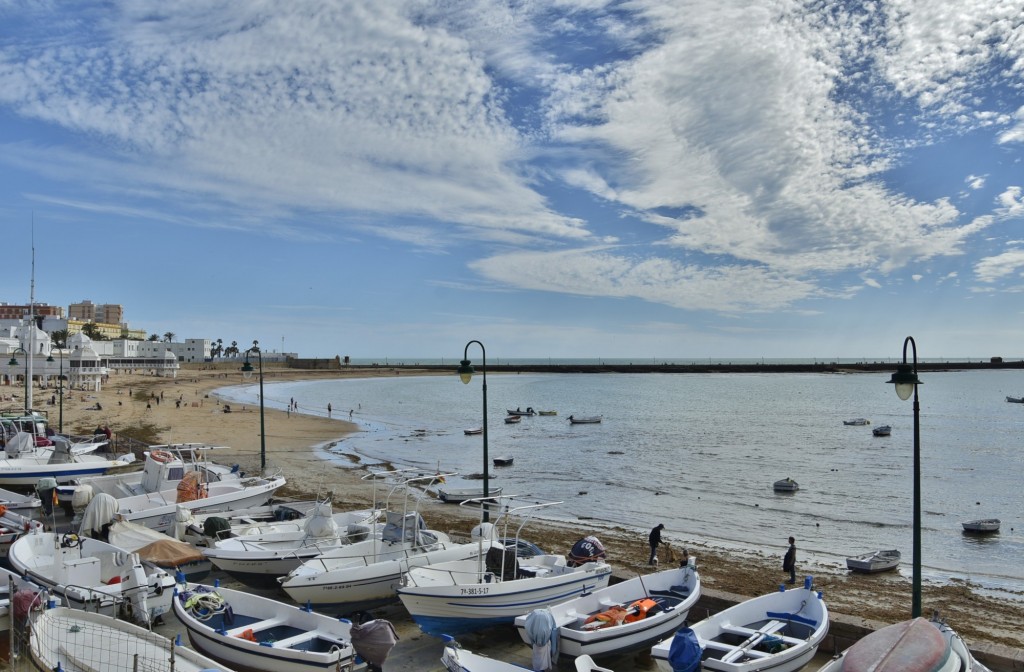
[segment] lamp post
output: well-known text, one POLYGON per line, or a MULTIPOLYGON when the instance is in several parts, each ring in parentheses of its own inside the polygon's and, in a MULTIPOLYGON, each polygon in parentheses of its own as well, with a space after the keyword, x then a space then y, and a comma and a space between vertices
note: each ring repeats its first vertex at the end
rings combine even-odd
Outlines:
POLYGON ((26 408, 26 412, 30 411, 29 404, 29 384, 28 369, 29 359, 31 356, 23 347, 17 346, 12 352, 12 356, 8 363, 10 367, 18 366, 18 361, 15 356, 19 352, 23 353, 26 357, 25 390, 25 395, 24 399, 26 408))
MULTIPOLYGON (((489 496, 488 453, 487 393, 486 374, 486 352, 483 344, 477 340, 471 340, 465 345, 464 356, 457 371, 461 380, 465 384, 469 383, 475 371, 468 357, 468 349, 471 344, 475 343, 480 346, 482 353, 482 367, 483 381, 482 385, 483 405, 482 431, 483 453, 483 494, 485 501, 489 496)), ((482 522, 489 522, 487 502, 483 501, 482 522)))
POLYGON ((912 580, 912 619, 921 616, 921 509, 920 486, 920 425, 919 421, 920 409, 918 397, 918 387, 921 383, 917 375, 917 359, 916 344, 913 338, 908 335, 903 344, 903 360, 888 382, 895 385, 895 390, 900 399, 906 401, 913 393, 913 489, 914 493, 913 512, 913 557, 912 580), (913 365, 907 363, 907 344, 911 346, 913 354, 913 365))
POLYGON ((50 363, 54 361, 52 354, 54 350, 58 351, 60 356, 59 373, 59 425, 58 432, 62 434, 63 432, 63 350, 56 346, 51 346, 50 353, 46 361, 50 363))
POLYGON ((245 351, 245 361, 241 370, 244 378, 250 379, 253 373, 253 368, 249 360, 249 356, 250 352, 255 352, 258 358, 259 372, 259 396, 260 418, 260 433, 261 443, 260 458, 261 474, 265 472, 266 462, 264 403, 263 374, 261 349, 258 346, 258 340, 253 340, 253 346, 245 351))

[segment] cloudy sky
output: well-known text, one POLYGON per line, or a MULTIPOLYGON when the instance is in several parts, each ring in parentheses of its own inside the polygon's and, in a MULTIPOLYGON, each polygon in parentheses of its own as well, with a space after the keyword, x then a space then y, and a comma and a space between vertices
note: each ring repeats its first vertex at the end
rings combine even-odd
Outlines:
POLYGON ((738 358, 743 357, 897 357, 907 334, 915 337, 920 357, 1024 357, 1024 11, 1019 0, 931 0, 828 3, 779 0, 578 0, 118 1, 91 3, 0 0, 0 216, 5 237, 0 301, 28 302, 33 221, 36 253, 35 299, 57 306, 83 300, 122 304, 132 328, 249 343, 308 355, 409 359, 460 356, 469 339, 484 341, 488 357, 738 358))

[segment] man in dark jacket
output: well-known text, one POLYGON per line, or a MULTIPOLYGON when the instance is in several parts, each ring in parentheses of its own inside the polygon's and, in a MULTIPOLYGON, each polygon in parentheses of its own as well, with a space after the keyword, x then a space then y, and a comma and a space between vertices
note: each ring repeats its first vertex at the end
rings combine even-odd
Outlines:
POLYGON ((789 584, 795 584, 796 577, 795 572, 795 566, 796 552, 795 539, 791 535, 788 539, 790 545, 784 557, 783 564, 783 572, 788 571, 790 574, 789 584))
POLYGON ((661 530, 664 529, 664 524, 660 523, 652 529, 649 536, 649 543, 651 551, 648 565, 655 565, 657 562, 657 555, 656 557, 657 547, 662 543, 661 536, 661 530))

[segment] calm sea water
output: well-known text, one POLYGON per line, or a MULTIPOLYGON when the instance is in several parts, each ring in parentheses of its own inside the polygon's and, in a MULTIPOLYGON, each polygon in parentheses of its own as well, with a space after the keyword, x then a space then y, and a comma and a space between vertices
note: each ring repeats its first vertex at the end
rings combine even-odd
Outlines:
MULTIPOLYGON (((563 519, 601 520, 645 530, 663 521, 674 544, 695 540, 783 553, 787 536, 796 536, 802 555, 834 561, 882 547, 902 550, 907 574, 912 552, 913 404, 898 399, 886 375, 774 374, 567 374, 494 375, 488 376, 489 457, 514 456, 514 467, 491 468, 491 488, 565 502, 551 511, 563 519), (557 417, 525 417, 518 426, 503 423, 507 408, 557 409, 557 417), (800 491, 793 494, 774 494, 771 483, 787 476, 799 481, 800 491), (568 415, 603 415, 601 425, 569 425, 568 415), (883 423, 893 426, 891 437, 875 438, 870 429, 883 423), (845 426, 843 419, 869 417, 872 426, 845 426)), ((920 395, 923 566, 927 579, 968 578, 989 587, 1024 591, 1024 525, 1022 499, 1024 405, 1007 403, 1004 397, 1024 395, 1024 371, 973 371, 932 373, 922 376, 920 395), (1002 519, 1001 533, 984 537, 963 535, 961 521, 989 517, 1002 519)), ((469 474, 483 470, 482 436, 465 436, 462 429, 482 424, 482 380, 479 374, 466 386, 452 375, 266 384, 266 405, 282 408, 294 397, 303 411, 324 415, 329 401, 336 417, 347 417, 349 408, 364 430, 332 450, 359 454, 365 462, 384 461, 469 474)), ((258 403, 256 385, 221 392, 241 403, 258 403)))

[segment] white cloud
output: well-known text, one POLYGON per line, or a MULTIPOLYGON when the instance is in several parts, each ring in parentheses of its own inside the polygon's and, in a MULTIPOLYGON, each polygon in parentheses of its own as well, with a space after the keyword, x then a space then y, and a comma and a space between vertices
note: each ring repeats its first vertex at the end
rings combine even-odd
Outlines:
POLYGON ((879 289, 883 286, 878 281, 872 278, 864 278, 864 284, 868 286, 874 288, 879 289))
POLYGON ((924 276, 920 274, 913 274, 912 273, 911 278, 914 282, 919 282, 924 276))
POLYGON ((998 142, 1002 144, 1017 142, 1024 142, 1024 106, 1021 106, 1013 116, 1014 120, 1014 125, 999 135, 998 142))
POLYGON ((974 190, 981 189, 985 184, 985 176, 969 175, 965 180, 969 188, 974 190))
POLYGON ((999 206, 996 211, 999 216, 1005 218, 1013 218, 1024 217, 1024 195, 1020 186, 1010 186, 998 196, 998 200, 999 206))
POLYGON ((1024 266, 1024 250, 1013 250, 991 257, 983 258, 976 263, 974 268, 976 277, 980 282, 992 283, 1020 273, 1024 266))

